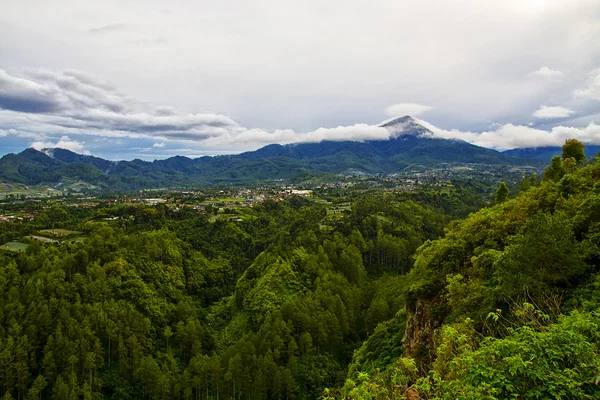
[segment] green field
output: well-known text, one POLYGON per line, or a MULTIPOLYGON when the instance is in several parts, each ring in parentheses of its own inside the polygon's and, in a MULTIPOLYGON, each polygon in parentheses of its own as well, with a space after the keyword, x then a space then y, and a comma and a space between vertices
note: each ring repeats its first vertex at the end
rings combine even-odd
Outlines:
POLYGON ((63 237, 82 234, 82 232, 78 231, 71 230, 65 229, 47 229, 43 230, 38 231, 43 234, 50 234, 59 237, 63 237))
POLYGON ((28 245, 23 243, 17 242, 9 242, 3 245, 2 244, 2 249, 6 250, 15 251, 19 252, 24 251, 27 249, 28 245))

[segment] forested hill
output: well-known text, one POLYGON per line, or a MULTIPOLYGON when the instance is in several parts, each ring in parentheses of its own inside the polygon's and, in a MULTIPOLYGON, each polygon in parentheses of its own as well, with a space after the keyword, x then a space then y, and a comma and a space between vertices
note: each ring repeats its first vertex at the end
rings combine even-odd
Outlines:
POLYGON ((393 135, 389 140, 369 141, 328 141, 287 145, 269 145, 258 150, 235 155, 198 158, 194 159, 178 156, 167 159, 148 162, 139 160, 114 162, 91 156, 79 155, 64 149, 49 149, 38 151, 30 148, 18 154, 10 154, 0 158, 0 180, 30 185, 41 184, 55 184, 67 179, 80 180, 103 188, 115 190, 130 190, 144 188, 168 187, 220 183, 244 183, 277 179, 286 179, 305 173, 364 174, 386 174, 399 172, 416 166, 425 167, 435 167, 462 164, 502 165, 506 166, 521 165, 541 166, 543 162, 536 159, 523 159, 506 156, 494 150, 479 147, 462 141, 431 138, 432 133, 409 117, 405 117, 383 124, 393 135))
POLYGON ((469 399, 548 398, 592 399, 600 397, 600 334, 600 273, 600 162, 593 158, 586 167, 582 144, 568 140, 560 156, 554 157, 540 184, 523 184, 521 194, 509 200, 499 187, 496 206, 483 209, 464 220, 450 225, 444 238, 427 242, 416 251, 413 269, 396 283, 395 290, 386 289, 374 295, 384 306, 394 301, 404 304, 391 319, 378 325, 374 332, 354 354, 344 386, 324 398, 384 398, 469 399))
MULTIPOLYGON (((550 161, 554 156, 561 155, 562 149, 558 146, 550 146, 548 147, 526 148, 520 148, 509 150, 502 152, 502 154, 507 155, 511 157, 524 158, 532 158, 541 159, 546 161, 550 161)), ((585 150, 587 157, 592 157, 599 153, 600 153, 600 145, 586 145, 585 150)))
POLYGON ((297 196, 281 202, 267 200, 233 218, 213 219, 213 211, 161 205, 102 204, 95 208, 53 206, 41 209, 33 222, 0 223, 3 240, 23 240, 30 244, 24 252, 0 251, 0 395, 5 399, 137 398, 142 399, 458 399, 554 398, 591 399, 600 397, 600 274, 600 161, 586 161, 578 142, 568 142, 562 157, 554 157, 541 180, 527 176, 517 197, 509 199, 505 184, 499 184, 495 205, 483 208, 462 220, 456 220, 456 207, 471 197, 452 187, 403 193, 364 192, 346 194, 351 207, 343 209, 297 196), (26 238, 44 228, 68 228, 83 232, 79 239, 44 243, 26 238))

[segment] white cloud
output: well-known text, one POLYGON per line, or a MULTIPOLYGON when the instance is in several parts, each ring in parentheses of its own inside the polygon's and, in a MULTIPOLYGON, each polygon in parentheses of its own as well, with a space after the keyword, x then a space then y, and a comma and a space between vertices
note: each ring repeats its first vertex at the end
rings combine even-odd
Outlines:
POLYGON ((533 117, 549 119, 560 118, 565 118, 572 115, 576 112, 566 107, 558 106, 541 106, 538 110, 533 113, 533 117))
POLYGON ((387 129, 376 126, 364 124, 357 124, 350 126, 339 126, 335 128, 320 128, 311 132, 303 134, 299 134, 296 141, 299 142, 320 142, 324 140, 337 141, 342 141, 347 140, 354 141, 377 140, 384 140, 390 138, 390 133, 387 129))
POLYGON ((453 139, 463 140, 479 146, 501 150, 517 148, 554 146, 562 146, 565 140, 573 138, 582 141, 583 143, 596 145, 600 144, 600 126, 592 122, 585 127, 579 128, 575 127, 557 126, 548 131, 527 126, 520 125, 506 124, 499 128, 491 131, 480 132, 474 132, 454 130, 445 130, 437 127, 424 121, 418 120, 422 125, 432 131, 432 137, 436 138, 453 139))
POLYGON ((152 147, 155 148, 164 148, 166 146, 165 143, 161 142, 159 143, 154 143, 152 147))
POLYGON ((417 116, 431 110, 433 107, 425 105, 414 103, 397 103, 386 108, 385 110, 386 114, 390 117, 397 117, 409 115, 412 116, 417 116))
POLYGON ((84 142, 80 142, 75 140, 70 139, 68 136, 62 136, 57 143, 49 142, 44 142, 40 141, 31 143, 29 146, 37 150, 47 149, 52 148, 60 148, 69 150, 76 153, 89 155, 91 153, 85 149, 84 142))
POLYGON ((545 66, 532 73, 532 75, 542 77, 550 81, 562 81, 564 78, 564 74, 560 71, 551 69, 545 66))
POLYGON ((582 89, 578 89, 574 91, 574 96, 577 98, 589 99, 594 100, 600 100, 600 69, 596 69, 590 74, 591 76, 587 83, 586 87, 582 89))

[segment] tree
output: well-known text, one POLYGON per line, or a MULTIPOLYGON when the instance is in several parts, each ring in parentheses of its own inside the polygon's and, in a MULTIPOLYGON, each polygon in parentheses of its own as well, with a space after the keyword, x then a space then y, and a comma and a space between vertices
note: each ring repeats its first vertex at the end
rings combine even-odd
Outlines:
POLYGON ((539 185, 538 184, 538 180, 537 175, 536 173, 532 173, 529 179, 530 185, 531 187, 539 185))
POLYGON ((585 145, 579 141, 575 139, 567 139, 564 144, 562 148, 562 156, 563 160, 570 158, 574 158, 578 166, 580 166, 586 161, 586 157, 584 149, 585 149, 585 145))
POLYGON ((558 182, 562 177, 565 173, 565 169, 562 161, 559 156, 552 157, 552 159, 549 167, 544 171, 544 175, 543 180, 549 180, 554 182, 558 182))
POLYGON ((576 159, 572 157, 570 157, 563 160, 563 164, 564 168, 567 173, 574 173, 577 169, 578 167, 576 159))
POLYGON ((531 186, 530 177, 529 179, 526 175, 521 182, 520 187, 520 191, 521 193, 525 192, 529 190, 531 186))
POLYGON ((496 191, 495 201, 496 205, 502 203, 508 200, 509 191, 507 186, 504 182, 500 182, 500 183, 496 191))

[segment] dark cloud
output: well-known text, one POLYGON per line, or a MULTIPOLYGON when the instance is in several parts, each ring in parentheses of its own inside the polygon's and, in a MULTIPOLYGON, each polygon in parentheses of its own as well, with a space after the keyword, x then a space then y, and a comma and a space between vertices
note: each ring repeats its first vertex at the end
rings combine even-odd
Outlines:
POLYGON ((59 93, 53 87, 17 77, 9 74, 0 69, 0 108, 14 111, 30 113, 46 113, 58 110, 60 107, 59 93))
POLYGON ((197 141, 216 136, 234 134, 236 130, 244 130, 237 123, 228 117, 214 114, 198 114, 184 112, 175 108, 163 106, 158 107, 143 103, 122 94, 111 85, 101 79, 80 71, 71 70, 61 71, 53 71, 45 69, 27 69, 22 78, 0 69, 0 108, 17 113, 11 116, 13 120, 20 120, 31 126, 33 131, 40 131, 45 124, 53 126, 53 133, 71 134, 73 130, 99 135, 164 137, 174 139, 197 141), (19 113, 41 114, 26 120, 19 113))
POLYGON ((56 110, 56 104, 50 101, 46 101, 43 99, 35 100, 37 99, 27 99, 16 97, 7 96, 0 94, 0 108, 3 109, 21 112, 30 113, 47 113, 52 112, 56 110))
POLYGON ((91 33, 105 33, 122 30, 126 28, 127 24, 120 22, 118 23, 114 23, 101 26, 92 28, 91 27, 88 31, 91 33))

